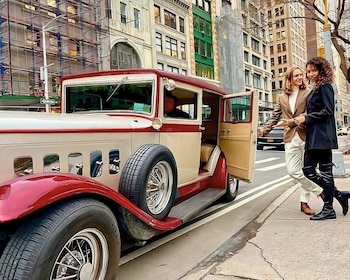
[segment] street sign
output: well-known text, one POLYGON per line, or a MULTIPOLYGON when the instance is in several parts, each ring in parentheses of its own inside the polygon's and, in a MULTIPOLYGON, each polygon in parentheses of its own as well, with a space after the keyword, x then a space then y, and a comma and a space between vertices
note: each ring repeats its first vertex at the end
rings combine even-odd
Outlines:
POLYGON ((48 99, 42 98, 41 97, 40 102, 41 104, 56 105, 57 101, 55 100, 48 99))

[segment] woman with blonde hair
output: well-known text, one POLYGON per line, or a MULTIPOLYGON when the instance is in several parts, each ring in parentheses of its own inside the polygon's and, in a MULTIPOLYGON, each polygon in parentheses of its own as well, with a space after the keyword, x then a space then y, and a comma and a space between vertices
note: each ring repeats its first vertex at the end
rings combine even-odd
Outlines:
POLYGON ((306 99, 310 91, 306 85, 303 72, 300 67, 292 67, 286 71, 283 83, 283 92, 278 96, 276 105, 270 118, 265 125, 264 128, 258 131, 258 136, 267 135, 275 125, 284 126, 285 157, 288 174, 293 178, 300 183, 301 194, 300 197, 300 210, 308 215, 314 215, 315 213, 309 205, 310 194, 311 192, 317 195, 321 194, 323 190, 320 186, 306 178, 303 173, 303 158, 306 132, 304 126, 297 126, 293 119, 305 112, 306 104, 306 99))

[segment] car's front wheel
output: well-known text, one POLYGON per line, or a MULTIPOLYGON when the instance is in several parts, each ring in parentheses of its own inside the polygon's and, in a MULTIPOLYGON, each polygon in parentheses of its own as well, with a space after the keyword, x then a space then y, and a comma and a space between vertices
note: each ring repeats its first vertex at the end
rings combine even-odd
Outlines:
POLYGON ((0 259, 0 279, 42 280, 65 279, 74 279, 78 280, 89 279, 103 280, 116 278, 120 252, 120 237, 117 222, 112 212, 101 202, 91 199, 81 199, 74 201, 70 201, 50 208, 42 214, 27 220, 11 238, 0 259))

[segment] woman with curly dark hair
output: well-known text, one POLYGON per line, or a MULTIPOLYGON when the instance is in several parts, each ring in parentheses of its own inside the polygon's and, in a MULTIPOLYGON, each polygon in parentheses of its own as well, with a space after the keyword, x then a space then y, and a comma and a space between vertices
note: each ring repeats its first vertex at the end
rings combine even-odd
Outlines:
POLYGON ((333 168, 332 157, 332 149, 338 149, 334 111, 335 111, 333 82, 334 78, 332 67, 326 59, 319 57, 313 57, 306 64, 307 77, 313 87, 307 98, 306 105, 306 114, 296 117, 295 121, 298 125, 302 124, 306 126, 306 140, 303 171, 305 176, 311 180, 319 184, 324 190, 322 196, 324 204, 321 212, 310 217, 311 220, 336 219, 336 214, 333 208, 333 196, 339 201, 342 206, 344 215, 346 215, 348 208, 348 204, 349 192, 341 192, 335 187, 332 169, 333 168), (316 172, 317 165, 319 172, 316 172))

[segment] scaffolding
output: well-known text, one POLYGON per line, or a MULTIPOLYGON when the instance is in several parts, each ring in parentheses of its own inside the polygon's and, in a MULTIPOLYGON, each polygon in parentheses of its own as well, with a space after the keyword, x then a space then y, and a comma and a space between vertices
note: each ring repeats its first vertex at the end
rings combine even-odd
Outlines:
POLYGON ((2 0, 0 6, 0 95, 22 95, 43 96, 44 92, 43 78, 40 72, 44 65, 44 54, 46 54, 48 77, 49 96, 57 96, 60 76, 75 73, 97 71, 109 69, 109 31, 108 8, 104 5, 109 1, 94 0, 2 0), (44 37, 46 48, 43 52, 43 41, 44 37))

